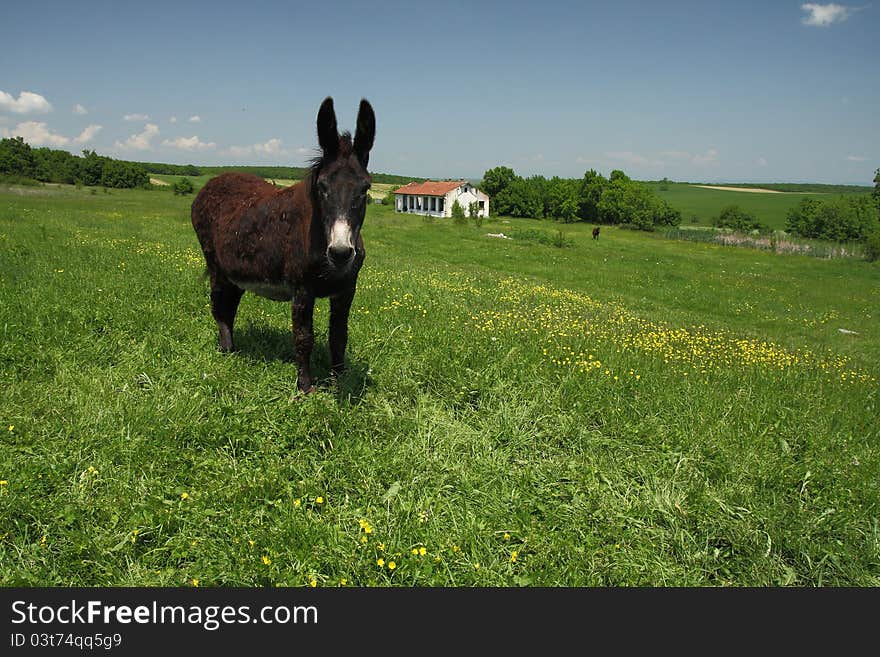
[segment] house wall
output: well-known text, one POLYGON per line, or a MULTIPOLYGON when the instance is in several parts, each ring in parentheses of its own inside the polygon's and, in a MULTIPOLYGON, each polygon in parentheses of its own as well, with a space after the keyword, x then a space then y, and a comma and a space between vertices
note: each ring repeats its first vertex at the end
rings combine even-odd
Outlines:
POLYGON ((463 191, 464 186, 451 190, 446 196, 446 211, 443 216, 451 217, 451 211, 452 205, 457 199, 462 208, 467 216, 469 204, 475 202, 484 201, 484 208, 478 212, 479 216, 485 217, 489 217, 489 197, 484 193, 478 190, 471 185, 467 185, 468 191, 463 191))

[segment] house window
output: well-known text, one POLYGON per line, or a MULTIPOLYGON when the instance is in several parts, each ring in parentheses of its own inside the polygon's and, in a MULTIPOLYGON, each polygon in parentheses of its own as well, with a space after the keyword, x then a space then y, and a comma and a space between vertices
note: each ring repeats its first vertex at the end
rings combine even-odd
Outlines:
POLYGON ((437 209, 437 198, 432 196, 431 201, 431 211, 436 211, 437 209))
POLYGON ((482 212, 485 208, 485 202, 481 200, 479 202, 479 208, 482 212))
POLYGON ((415 197, 411 196, 409 196, 409 208, 410 210, 414 209, 415 205, 415 197))
POLYGON ((444 205, 445 197, 439 199, 439 204, 438 211, 443 213, 444 209, 444 205))

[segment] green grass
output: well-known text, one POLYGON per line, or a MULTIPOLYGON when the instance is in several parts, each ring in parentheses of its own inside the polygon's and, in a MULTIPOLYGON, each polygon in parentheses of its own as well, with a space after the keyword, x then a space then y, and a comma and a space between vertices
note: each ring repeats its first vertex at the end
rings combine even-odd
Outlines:
POLYGON ((833 198, 834 194, 817 193, 801 194, 793 192, 779 193, 755 193, 708 189, 685 183, 669 183, 663 191, 661 183, 647 183, 661 197, 682 213, 682 225, 712 225, 713 220, 726 205, 737 205, 751 213, 762 223, 773 229, 784 230, 786 223, 786 216, 789 210, 794 207, 805 197, 822 199, 833 198))
POLYGON ((328 377, 326 300, 316 306, 318 393, 304 398, 295 394, 289 306, 246 295, 238 317, 236 355, 218 354, 200 253, 187 213, 193 198, 140 189, 91 194, 89 189, 45 188, 0 191, 0 585, 317 585, 558 586, 591 585, 880 585, 878 410, 880 267, 855 260, 823 260, 663 239, 657 235, 604 228, 597 242, 581 224, 561 227, 571 246, 561 249, 532 240, 487 239, 485 232, 545 231, 552 238, 559 225, 525 220, 489 220, 480 229, 403 215, 370 204, 364 234, 368 254, 352 313, 348 372, 335 384, 328 377))

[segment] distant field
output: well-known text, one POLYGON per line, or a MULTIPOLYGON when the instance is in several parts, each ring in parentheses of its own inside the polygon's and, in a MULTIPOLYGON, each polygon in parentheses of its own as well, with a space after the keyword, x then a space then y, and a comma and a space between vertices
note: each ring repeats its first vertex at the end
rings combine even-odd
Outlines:
MULTIPOLYGON (((163 174, 151 174, 151 179, 154 179, 160 183, 170 185, 179 179, 183 177, 189 178, 192 182, 196 191, 200 190, 207 181, 219 174, 213 173, 199 176, 182 176, 163 174)), ((369 194, 374 199, 383 199, 389 190, 398 188, 400 184, 381 183, 373 182, 369 194)), ((275 178, 277 179, 267 178, 265 179, 270 182, 274 181, 280 187, 286 187, 295 184, 298 180, 293 179, 275 178)))
POLYGON ((658 182, 647 183, 659 195, 682 213, 682 225, 712 225, 712 221, 725 206, 734 204, 755 215, 759 221, 775 229, 785 229, 787 212, 806 197, 815 198, 829 198, 835 195, 813 192, 798 193, 794 192, 779 193, 784 190, 774 190, 778 193, 748 193, 735 190, 709 189, 685 183, 670 183, 667 190, 661 190, 658 182))
POLYGON ((369 204, 363 234, 368 254, 352 310, 347 372, 336 382, 329 376, 326 299, 316 303, 314 368, 319 392, 299 397, 292 357, 290 306, 245 294, 236 326, 238 353, 219 354, 200 249, 188 217, 193 198, 156 190, 102 190, 48 185, 0 192, 0 586, 880 586, 880 404, 880 267, 854 259, 826 260, 666 239, 659 235, 606 227, 594 241, 589 226, 492 217, 479 227, 394 213, 388 206, 369 204), (561 228, 567 248, 548 246, 561 228))

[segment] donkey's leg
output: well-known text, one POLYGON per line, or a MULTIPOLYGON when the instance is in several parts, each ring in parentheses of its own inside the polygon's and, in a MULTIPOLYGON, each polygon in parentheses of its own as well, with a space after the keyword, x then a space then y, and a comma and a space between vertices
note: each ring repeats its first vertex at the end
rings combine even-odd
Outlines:
POLYGON ((293 334, 295 357, 298 370, 298 389, 306 393, 314 391, 311 374, 310 359, 314 343, 313 322, 314 297, 312 293, 304 289, 299 289, 294 292, 292 306, 293 334))
POLYGON ((219 347, 221 352, 229 352, 234 350, 233 331, 234 322, 239 303, 244 291, 218 275, 211 274, 211 290, 210 297, 212 314, 217 324, 219 335, 219 347))
POLYGON ((351 287, 330 299, 329 343, 332 371, 336 374, 341 373, 344 368, 344 359, 348 336, 348 324, 349 314, 356 288, 351 287))

